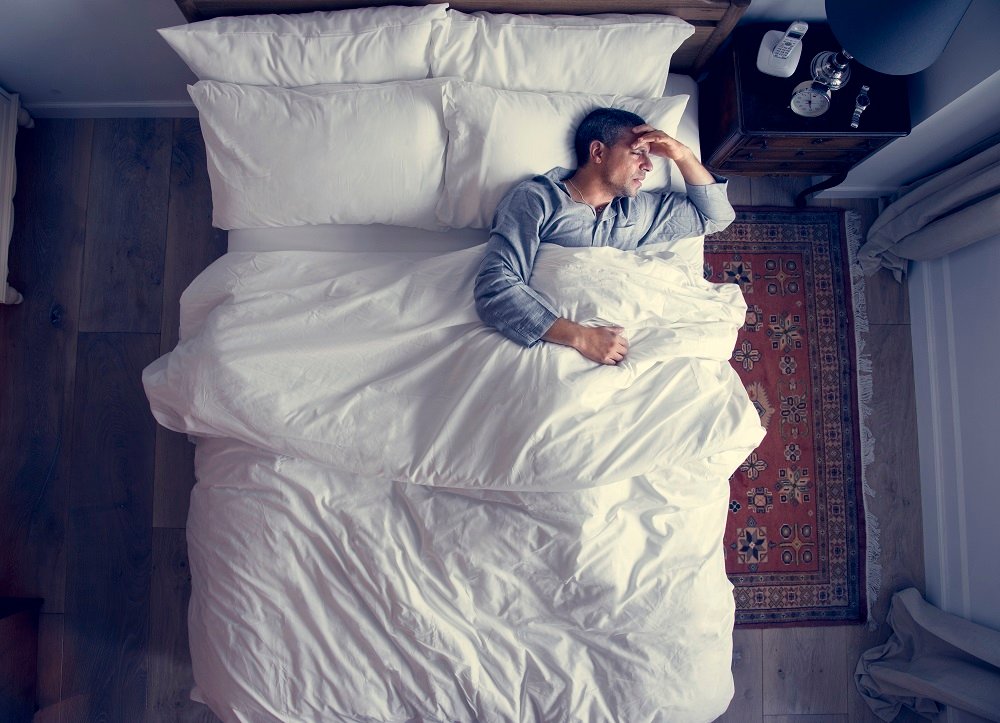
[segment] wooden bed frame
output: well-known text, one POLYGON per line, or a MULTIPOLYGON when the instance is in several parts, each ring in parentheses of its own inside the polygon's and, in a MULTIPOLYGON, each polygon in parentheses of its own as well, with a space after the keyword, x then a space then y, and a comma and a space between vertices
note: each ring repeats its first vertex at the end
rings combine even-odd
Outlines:
MULTIPOLYGON (((697 31, 678 50, 671 59, 671 70, 697 77, 708 61, 730 33, 751 0, 449 0, 449 6, 463 12, 486 11, 490 12, 582 15, 604 13, 649 13, 674 15, 692 24, 697 31)), ((280 13, 293 13, 389 5, 425 5, 436 0, 280 0, 175 0, 189 23, 223 16, 280 13)))

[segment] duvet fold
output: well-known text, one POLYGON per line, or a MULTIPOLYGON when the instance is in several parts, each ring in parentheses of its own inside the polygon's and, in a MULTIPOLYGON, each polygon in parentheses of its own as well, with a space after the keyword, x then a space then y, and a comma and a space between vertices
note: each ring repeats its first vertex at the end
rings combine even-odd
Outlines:
POLYGON ((392 261, 353 270, 344 253, 302 252, 228 253, 203 272, 182 297, 181 340, 176 348, 144 370, 143 381, 155 419, 170 429, 199 437, 224 437, 343 472, 435 487, 529 491, 577 490, 645 475, 661 475, 675 465, 721 455, 739 464, 764 435, 756 412, 728 360, 747 309, 738 285, 709 283, 668 252, 627 252, 609 248, 566 248, 542 245, 530 282, 563 316, 582 323, 621 325, 631 344, 627 359, 617 366, 597 366, 569 348, 547 343, 524 349, 481 323, 475 312, 471 287, 484 248, 476 247, 412 263, 392 261))
POLYGON ((731 663, 734 602, 721 548, 729 499, 728 477, 764 436, 759 418, 729 360, 746 307, 737 285, 712 285, 670 253, 542 247, 530 283, 566 317, 585 323, 622 325, 631 343, 628 359, 617 367, 597 366, 570 349, 545 343, 526 350, 479 323, 471 289, 483 247, 412 262, 369 254, 284 252, 227 254, 201 274, 181 297, 181 343, 145 370, 143 379, 156 420, 197 440, 196 475, 186 532, 192 579, 189 625, 195 697, 226 721, 398 721, 706 723, 724 713, 733 694, 731 663))

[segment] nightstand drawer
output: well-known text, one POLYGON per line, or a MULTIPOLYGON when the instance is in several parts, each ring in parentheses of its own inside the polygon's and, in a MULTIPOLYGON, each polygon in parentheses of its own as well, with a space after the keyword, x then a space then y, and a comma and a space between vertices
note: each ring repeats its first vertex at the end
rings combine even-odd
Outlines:
POLYGON ((862 135, 829 137, 823 136, 812 137, 796 136, 749 136, 741 146, 748 148, 776 151, 787 150, 827 151, 831 150, 850 151, 859 151, 863 153, 868 153, 892 139, 874 138, 862 135))
POLYGON ((738 160, 734 159, 725 161, 718 167, 721 174, 752 175, 822 175, 849 171, 853 164, 849 162, 838 163, 829 161, 801 160, 772 161, 765 163, 752 160, 738 160))
POLYGON ((809 148, 791 147, 785 148, 775 147, 759 148, 752 145, 743 145, 731 153, 727 160, 768 162, 775 161, 803 161, 856 163, 870 152, 861 149, 851 150, 818 147, 817 149, 809 148))
POLYGON ((867 136, 833 137, 823 136, 766 136, 754 135, 739 139, 726 150, 721 148, 709 162, 720 171, 739 174, 765 174, 770 173, 812 175, 832 174, 844 172, 893 139, 867 136))

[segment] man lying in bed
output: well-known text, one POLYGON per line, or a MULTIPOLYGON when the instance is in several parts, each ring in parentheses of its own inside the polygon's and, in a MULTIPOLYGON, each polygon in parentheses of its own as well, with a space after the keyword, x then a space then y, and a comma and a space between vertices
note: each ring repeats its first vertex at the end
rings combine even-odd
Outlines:
POLYGON ((699 162, 689 148, 631 112, 603 107, 590 113, 579 125, 574 141, 578 167, 574 172, 558 167, 518 184, 501 200, 494 217, 487 249, 475 283, 476 308, 483 321, 523 346, 532 346, 540 340, 571 346, 593 362, 615 365, 627 354, 628 343, 617 326, 589 327, 558 316, 548 303, 527 285, 540 242, 569 246, 611 246, 629 251, 647 242, 667 242, 717 232, 727 227, 736 217, 726 194, 726 181, 713 175, 699 162), (675 162, 687 185, 687 195, 675 193, 640 192, 645 175, 652 169, 651 155, 675 162))

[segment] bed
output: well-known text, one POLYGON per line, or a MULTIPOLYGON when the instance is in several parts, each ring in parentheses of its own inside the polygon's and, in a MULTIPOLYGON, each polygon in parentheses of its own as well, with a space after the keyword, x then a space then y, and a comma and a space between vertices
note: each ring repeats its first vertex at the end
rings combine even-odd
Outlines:
MULTIPOLYGON (((470 293, 493 207, 515 180, 568 162, 567 135, 582 112, 598 103, 627 107, 698 150, 696 73, 734 25, 742 4, 650 2, 459 3, 377 7, 177 0, 192 25, 160 31, 201 79, 192 89, 208 151, 215 225, 229 230, 229 252, 206 269, 181 296, 180 343, 142 374, 154 417, 197 444, 187 535, 192 584, 188 623, 196 699, 225 721, 711 721, 725 711, 733 694, 731 663, 734 604, 721 544, 728 504, 728 477, 764 437, 757 414, 728 360, 747 308, 738 287, 704 282, 701 237, 646 245, 639 251, 551 247, 540 252, 530 283, 569 318, 626 325, 632 348, 625 363, 601 368, 557 344, 522 348, 479 323, 470 293), (642 72, 602 78, 601 57, 614 57, 642 72), (595 49, 591 64, 562 70, 559 58, 579 53, 582 42, 595 49)), ((650 177, 654 187, 683 189, 683 178, 664 165, 650 177)))

